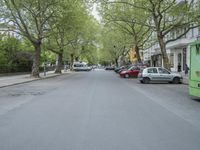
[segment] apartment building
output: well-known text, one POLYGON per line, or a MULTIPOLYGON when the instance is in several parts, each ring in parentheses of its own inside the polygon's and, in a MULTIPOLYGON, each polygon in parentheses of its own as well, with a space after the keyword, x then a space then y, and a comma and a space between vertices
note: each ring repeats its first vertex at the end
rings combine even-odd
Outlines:
MULTIPOLYGON (((186 35, 179 39, 175 41, 171 42, 166 45, 168 57, 170 61, 171 67, 171 71, 183 71, 185 68, 185 64, 190 65, 190 44, 195 41, 199 39, 200 39, 200 27, 198 28, 194 28, 189 31, 186 35), (179 66, 179 70, 178 68, 179 66)), ((163 61, 161 53, 158 42, 157 44, 153 45, 149 48, 144 50, 144 61, 145 63, 149 63, 152 66, 158 66, 163 67, 163 61)), ((166 38, 171 38, 173 39, 181 33, 178 32, 182 32, 180 30, 176 30, 176 31, 170 33, 166 38)))
MULTIPOLYGON (((193 42, 199 39, 200 39, 200 27, 196 28, 191 29, 186 35, 185 35, 175 41, 168 43, 166 46, 168 57, 170 61, 172 71, 183 71, 185 68, 185 64, 190 65, 190 47, 189 45, 193 42)), ((152 66, 158 66, 163 67, 163 61, 162 56, 159 45, 157 42, 156 44, 150 45, 149 48, 145 49, 144 52, 144 62, 149 64, 152 66)), ((167 41, 171 39, 177 39, 175 38, 180 36, 186 29, 182 28, 184 29, 177 29, 173 31, 172 31, 165 37, 166 39, 165 40, 167 41)), ((195 1, 188 0, 188 2, 192 2, 193 4, 192 8, 193 7, 195 7, 195 3, 199 1, 197 0, 193 0, 195 1)), ((156 36, 156 32, 152 34, 152 39, 154 38, 155 42, 157 40, 156 36)), ((177 0, 177 4, 185 3, 185 1, 181 0, 177 0)))

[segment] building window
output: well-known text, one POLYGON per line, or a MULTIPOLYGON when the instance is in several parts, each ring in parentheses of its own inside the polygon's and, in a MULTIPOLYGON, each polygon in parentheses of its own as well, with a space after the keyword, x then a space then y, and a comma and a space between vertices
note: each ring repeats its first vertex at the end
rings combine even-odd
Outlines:
POLYGON ((173 30, 170 35, 172 40, 173 39, 175 38, 175 34, 173 30))
MULTIPOLYGON (((190 36, 194 37, 194 28, 191 29, 191 33, 192 35, 190 36)), ((191 26, 193 27, 195 25, 192 24, 191 26)))
POLYGON ((187 37, 187 33, 184 32, 186 32, 187 28, 182 28, 182 33, 181 34, 185 33, 184 36, 182 36, 182 38, 186 38, 187 37))
POLYGON ((176 31, 176 39, 179 35, 180 37, 180 33, 178 28, 176 31))
POLYGON ((170 40, 170 36, 168 34, 166 38, 168 40, 170 40))
POLYGON ((200 35, 200 27, 198 27, 198 35, 200 35))
POLYGON ((172 69, 174 66, 174 54, 172 54, 174 53, 170 54, 170 63, 172 69))

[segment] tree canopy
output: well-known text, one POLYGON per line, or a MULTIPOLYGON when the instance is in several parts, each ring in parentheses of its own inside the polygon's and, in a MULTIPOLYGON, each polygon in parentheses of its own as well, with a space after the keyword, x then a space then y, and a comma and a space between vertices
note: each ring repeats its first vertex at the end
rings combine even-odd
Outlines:
POLYGON ((165 67, 170 68, 168 56, 166 50, 166 45, 170 42, 174 41, 184 36, 191 29, 199 26, 200 19, 200 2, 195 0, 178 2, 175 0, 90 0, 39 0, 34 1, 30 0, 2 0, 0 3, 0 26, 1 36, 0 53, 1 61, 7 64, 15 63, 14 56, 23 56, 18 52, 23 52, 26 57, 32 60, 32 71, 31 75, 34 77, 39 77, 39 68, 47 59, 56 62, 56 73, 61 73, 62 65, 67 62, 72 65, 74 61, 85 61, 92 65, 101 62, 105 64, 114 64, 119 65, 120 61, 126 63, 130 49, 135 49, 138 63, 143 62, 139 53, 146 48, 156 43, 159 44, 165 67), (95 3, 98 7, 99 13, 102 19, 99 23, 91 13, 92 7, 95 3), (178 30, 173 38, 168 35, 178 30))

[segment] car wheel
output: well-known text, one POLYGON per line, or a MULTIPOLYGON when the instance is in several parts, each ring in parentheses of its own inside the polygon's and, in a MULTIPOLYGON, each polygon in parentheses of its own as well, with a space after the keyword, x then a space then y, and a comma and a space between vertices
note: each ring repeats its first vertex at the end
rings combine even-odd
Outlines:
POLYGON ((125 74, 124 76, 125 78, 129 78, 129 74, 125 74))
POLYGON ((150 80, 149 78, 143 78, 143 83, 145 84, 149 84, 150 80))
POLYGON ((144 83, 143 80, 140 80, 140 83, 144 83))
POLYGON ((180 83, 180 78, 176 77, 173 79, 173 83, 176 84, 180 83))

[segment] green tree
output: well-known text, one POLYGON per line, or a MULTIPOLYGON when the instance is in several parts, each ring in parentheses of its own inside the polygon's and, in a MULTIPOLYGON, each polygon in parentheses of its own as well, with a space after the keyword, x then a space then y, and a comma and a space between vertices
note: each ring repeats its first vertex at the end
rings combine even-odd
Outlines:
POLYGON ((107 63, 109 58, 111 61, 111 63, 113 63, 117 66, 119 66, 119 63, 120 57, 124 58, 129 52, 131 47, 130 36, 121 31, 116 28, 108 26, 107 25, 104 29, 103 27, 102 39, 103 45, 102 52, 108 55, 106 56, 105 61, 106 59, 105 63, 106 61, 107 63))
POLYGON ((16 55, 17 52, 21 50, 21 43, 17 38, 10 36, 5 36, 1 39, 0 46, 0 52, 4 58, 4 59, 5 62, 3 63, 12 64, 15 59, 16 55))
POLYGON ((76 0, 78 1, 69 0, 68 2, 64 1, 59 5, 57 13, 57 17, 53 19, 51 23, 50 23, 52 35, 47 40, 48 49, 54 52, 58 55, 58 65, 56 69, 56 73, 61 72, 61 67, 62 59, 64 55, 64 53, 66 53, 71 56, 71 63, 72 65, 74 60, 82 59, 86 60, 88 59, 92 60, 90 54, 94 54, 95 53, 91 53, 91 47, 94 48, 93 44, 95 40, 94 33, 97 29, 94 21, 89 14, 86 5, 82 2, 84 1, 76 0))
POLYGON ((47 39, 46 46, 47 49, 57 54, 57 64, 56 68, 55 73, 61 73, 63 56, 64 50, 66 47, 66 46, 70 44, 70 40, 68 40, 69 35, 74 33, 71 32, 74 28, 76 26, 81 22, 77 22, 79 21, 79 17, 80 13, 79 12, 81 7, 80 2, 81 1, 69 1, 61 1, 59 4, 59 5, 56 10, 56 18, 52 18, 50 22, 49 23, 51 30, 51 36, 47 39))
POLYGON ((143 24, 138 24, 138 19, 141 22, 147 21, 148 15, 146 15, 144 11, 140 11, 136 9, 131 9, 133 8, 128 5, 124 5, 116 3, 117 4, 111 5, 102 5, 102 10, 103 17, 106 23, 113 24, 111 25, 115 26, 124 33, 129 35, 132 41, 132 44, 136 52, 137 61, 140 63, 142 62, 140 54, 140 49, 143 49, 145 44, 149 39, 151 35, 151 29, 145 25, 143 24))
POLYGON ((197 17, 194 12, 195 12, 194 7, 192 6, 196 5, 193 0, 190 3, 186 1, 182 1, 178 3, 177 2, 176 0, 164 0, 166 1, 160 0, 113 0, 115 1, 104 0, 104 3, 112 5, 119 4, 122 6, 126 5, 131 7, 134 11, 134 9, 138 10, 137 17, 138 18, 140 17, 140 13, 141 11, 148 16, 147 20, 143 22, 142 23, 140 19, 135 22, 140 25, 144 25, 151 28, 152 30, 155 34, 160 47, 160 48, 164 63, 164 67, 170 69, 170 65, 168 56, 166 50, 166 44, 170 42, 174 41, 180 38, 186 34, 191 28, 195 28, 197 26, 190 26, 196 21, 197 17), (180 29, 182 29, 181 30, 180 34, 175 37, 171 39, 167 39, 166 37, 169 33, 180 29))
POLYGON ((53 16, 54 18, 54 9, 56 6, 58 2, 57 0, 39 0, 35 1, 29 0, 4 0, 2 1, 1 2, 1 15, 4 19, 7 22, 4 22, 4 27, 8 29, 10 31, 12 31, 22 36, 27 38, 33 46, 35 50, 34 58, 33 61, 32 72, 31 76, 35 77, 39 77, 39 70, 40 60, 41 50, 42 40, 48 36, 49 26, 48 27, 48 22, 53 16))

